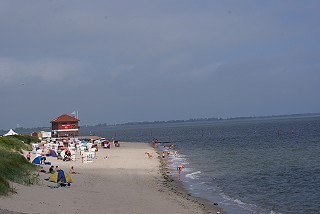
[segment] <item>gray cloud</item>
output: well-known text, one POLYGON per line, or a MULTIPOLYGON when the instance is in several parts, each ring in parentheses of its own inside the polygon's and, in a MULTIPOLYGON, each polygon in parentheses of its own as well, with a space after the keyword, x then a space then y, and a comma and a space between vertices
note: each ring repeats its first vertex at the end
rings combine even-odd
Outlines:
POLYGON ((3 101, 0 110, 1 119, 0 128, 14 127, 16 123, 28 127, 32 126, 49 125, 49 121, 60 114, 79 110, 81 121, 93 124, 100 122, 126 122, 131 121, 183 119, 194 117, 223 117, 312 112, 317 112, 320 106, 320 102, 315 98, 319 89, 317 82, 320 76, 319 69, 320 32, 318 25, 320 14, 318 1, 256 1, 201 1, 118 1, 21 1, 9 0, 0 2, 1 47, 0 52, 0 95, 3 101))
POLYGON ((38 59, 34 61, 29 60, 27 61, 19 61, 15 59, 9 58, 0 58, 0 83, 4 84, 8 84, 12 82, 16 82, 18 81, 23 82, 24 79, 28 78, 37 79, 37 81, 41 81, 52 82, 62 81, 68 78, 77 79, 77 83, 79 83, 79 79, 77 78, 83 71, 84 65, 80 62, 76 60, 60 59, 54 59, 46 58, 38 59))

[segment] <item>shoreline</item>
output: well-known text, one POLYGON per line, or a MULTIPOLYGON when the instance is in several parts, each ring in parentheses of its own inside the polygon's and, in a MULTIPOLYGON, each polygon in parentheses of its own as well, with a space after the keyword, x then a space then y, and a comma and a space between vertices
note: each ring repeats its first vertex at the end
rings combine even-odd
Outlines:
POLYGON ((55 165, 59 165, 66 173, 72 165, 80 174, 71 174, 74 181, 70 188, 55 188, 53 189, 48 187, 56 184, 43 180, 50 175, 42 172, 39 177, 40 181, 38 185, 30 186, 26 186, 14 184, 18 193, 5 197, 1 197, 0 204, 1 209, 0 212, 15 213, 86 213, 90 212, 101 213, 195 213, 203 214, 204 213, 216 213, 216 209, 213 210, 200 199, 190 195, 183 189, 182 184, 177 181, 171 181, 172 178, 164 172, 168 169, 160 159, 159 161, 157 150, 147 143, 125 142, 121 142, 121 148, 104 149, 100 147, 96 158, 92 163, 81 163, 81 159, 78 154, 75 162, 71 161, 65 162, 57 160, 51 157, 47 159, 55 165), (144 152, 149 152, 154 156, 150 160, 144 152))
POLYGON ((188 192, 185 188, 183 184, 183 181, 179 180, 178 180, 171 175, 171 168, 170 170, 167 163, 168 159, 166 157, 165 159, 161 158, 161 154, 159 149, 153 147, 157 152, 159 161, 160 163, 160 171, 162 176, 165 181, 164 180, 164 185, 173 192, 181 197, 187 198, 187 200, 190 200, 196 203, 200 206, 202 206, 207 213, 214 213, 214 214, 218 212, 221 214, 227 214, 218 205, 214 205, 213 203, 206 199, 195 196, 188 192))

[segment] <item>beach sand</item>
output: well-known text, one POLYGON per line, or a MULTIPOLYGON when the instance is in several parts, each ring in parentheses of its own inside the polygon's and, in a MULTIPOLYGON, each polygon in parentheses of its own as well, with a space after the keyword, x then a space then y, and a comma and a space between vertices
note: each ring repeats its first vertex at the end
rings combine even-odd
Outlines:
MULTIPOLYGON (((90 163, 82 163, 79 154, 76 161, 64 162, 51 157, 46 158, 55 166, 57 165, 67 173, 72 165, 79 174, 70 174, 73 180, 71 187, 49 188, 48 186, 55 186, 56 184, 43 180, 51 175, 44 173, 39 173, 39 185, 27 186, 12 184, 17 193, 9 196, 0 198, 0 207, 2 211, 7 210, 25 213, 42 213, 40 214, 67 213, 125 214, 140 213, 179 213, 183 214, 192 213, 217 213, 217 207, 211 207, 202 201, 192 197, 183 191, 183 190, 176 181, 172 182, 171 178, 166 175, 165 164, 161 165, 156 152, 149 144, 143 143, 121 143, 121 147, 108 149, 99 148, 96 159, 90 163), (149 152, 154 156, 150 160, 144 152, 149 152)), ((48 170, 49 166, 44 166, 44 170, 48 170)))

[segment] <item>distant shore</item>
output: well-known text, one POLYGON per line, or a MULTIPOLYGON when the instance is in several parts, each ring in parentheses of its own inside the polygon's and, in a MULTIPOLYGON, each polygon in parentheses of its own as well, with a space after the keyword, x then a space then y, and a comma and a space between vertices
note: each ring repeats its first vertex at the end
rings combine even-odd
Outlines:
MULTIPOLYGON (((39 174, 40 185, 26 186, 14 184, 14 187, 17 193, 7 197, 2 197, 0 201, 1 213, 13 214, 14 212, 29 213, 102 213, 191 213, 217 213, 217 207, 210 207, 202 201, 187 194, 180 186, 167 175, 166 166, 163 162, 159 162, 158 155, 154 149, 147 143, 122 143, 119 148, 104 149, 99 148, 96 159, 91 163, 82 163, 80 156, 77 155, 75 162, 71 161, 66 162, 50 157, 46 159, 54 165, 57 165, 67 173, 72 165, 79 174, 71 174, 73 182, 70 188, 63 187, 57 188, 49 188, 56 184, 43 180, 51 175, 43 172, 39 174), (144 152, 149 152, 153 157, 149 159, 144 152)), ((48 170, 49 166, 44 166, 44 170, 48 170)))
MULTIPOLYGON (((206 122, 204 123, 216 122, 244 120, 258 120, 281 119, 287 119, 292 118, 296 119, 299 118, 320 117, 320 113, 302 113, 300 114, 289 114, 273 115, 247 116, 239 117, 217 118, 213 117, 207 118, 201 118, 181 120, 156 121, 133 122, 122 123, 118 124, 112 124, 102 123, 96 125, 92 125, 82 124, 81 127, 80 132, 86 132, 84 134, 90 134, 89 131, 84 131, 81 129, 90 130, 93 128, 100 127, 113 127, 139 125, 143 126, 144 125, 168 125, 186 123, 190 123, 190 124, 198 122, 206 122)), ((44 127, 34 127, 24 128, 22 127, 14 129, 16 132, 23 134, 29 134, 34 131, 36 132, 46 130, 51 130, 51 127, 42 126, 44 127)), ((5 133, 9 130, 0 129, 0 135, 5 133)))

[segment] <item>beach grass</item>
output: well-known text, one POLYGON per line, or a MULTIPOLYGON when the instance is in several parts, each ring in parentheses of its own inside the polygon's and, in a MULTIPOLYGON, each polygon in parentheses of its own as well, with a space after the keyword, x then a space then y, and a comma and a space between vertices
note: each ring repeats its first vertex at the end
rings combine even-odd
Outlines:
POLYGON ((16 137, 6 136, 8 137, 1 137, 0 140, 0 149, 4 150, 5 151, 13 151, 22 153, 22 150, 30 150, 30 145, 26 144, 28 143, 21 142, 23 141, 16 137))
POLYGON ((37 182, 37 178, 34 174, 34 171, 38 168, 27 160, 22 154, 22 150, 30 150, 30 142, 38 140, 27 136, 8 136, 6 137, 1 137, 0 140, 0 195, 6 195, 10 192, 14 192, 14 188, 10 187, 10 182, 12 182, 27 185, 33 184, 37 182))

